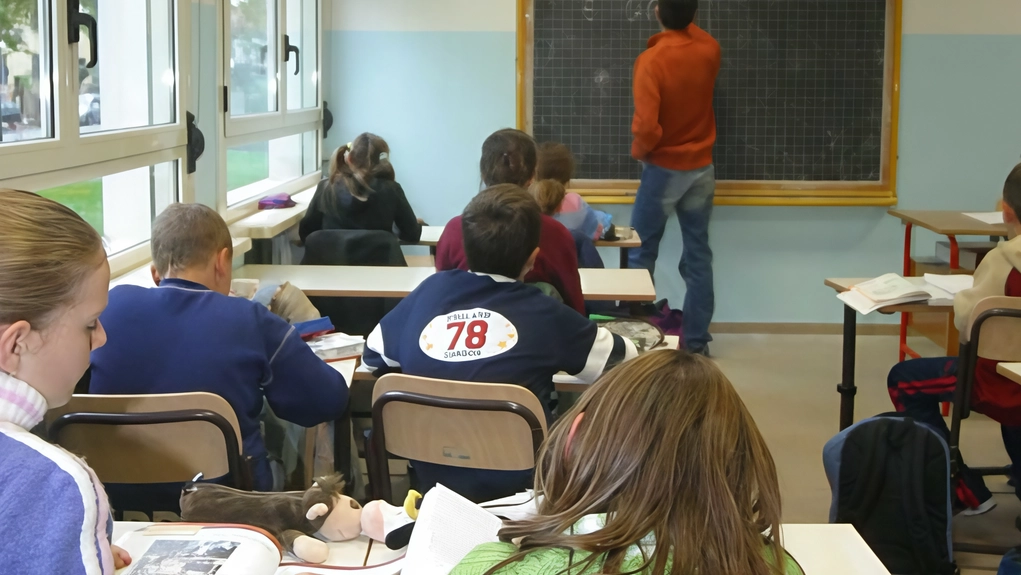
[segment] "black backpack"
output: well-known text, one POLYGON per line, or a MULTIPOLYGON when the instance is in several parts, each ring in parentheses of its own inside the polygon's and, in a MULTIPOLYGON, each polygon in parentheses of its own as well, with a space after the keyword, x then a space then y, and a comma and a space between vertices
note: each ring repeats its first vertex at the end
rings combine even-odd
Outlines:
POLYGON ((886 414, 863 420, 836 435, 824 447, 824 466, 832 491, 830 523, 851 523, 891 573, 906 575, 957 574, 952 554, 951 519, 950 457, 946 441, 931 427, 896 414, 886 414))

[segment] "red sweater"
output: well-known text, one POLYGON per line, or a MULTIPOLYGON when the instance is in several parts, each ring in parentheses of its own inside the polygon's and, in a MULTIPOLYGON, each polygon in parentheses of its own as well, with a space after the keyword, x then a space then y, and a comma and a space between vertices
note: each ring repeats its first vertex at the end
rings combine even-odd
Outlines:
POLYGON ((634 89, 635 112, 632 125, 633 138, 632 157, 667 169, 690 170, 702 168, 712 163, 712 150, 716 137, 716 123, 712 104, 715 81, 719 71, 721 54, 718 42, 694 23, 683 30, 669 30, 653 36, 648 43, 648 49, 637 58, 634 73, 634 89))
MULTIPOLYGON (((538 257, 533 268, 525 278, 525 282, 545 282, 551 284, 562 296, 566 304, 581 313, 585 313, 584 299, 581 289, 577 257, 573 236, 563 225, 551 217, 543 215, 538 257)), ((447 224, 436 247, 435 265, 438 272, 455 269, 469 270, 463 244, 461 216, 457 216, 447 224)))

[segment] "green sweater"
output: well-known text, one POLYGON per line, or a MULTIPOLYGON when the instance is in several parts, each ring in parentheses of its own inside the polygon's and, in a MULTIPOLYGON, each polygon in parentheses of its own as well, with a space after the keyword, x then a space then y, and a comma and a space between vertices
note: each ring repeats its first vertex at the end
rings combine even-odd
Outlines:
MULTIPOLYGON (((526 555, 522 559, 499 570, 498 575, 554 575, 567 572, 571 558, 568 550, 556 548, 536 550, 526 555)), ((515 554, 519 550, 515 545, 508 543, 486 543, 476 547, 451 571, 450 575, 483 575, 491 568, 515 554)), ((650 552, 656 544, 650 535, 629 549, 623 564, 623 572, 637 570, 644 562, 639 545, 650 552)), ((593 527, 602 526, 605 518, 601 515, 591 515, 583 518, 574 526, 573 533, 584 533, 594 531, 593 527)), ((797 563, 787 554, 785 564, 785 575, 804 575, 797 563)), ((583 551, 575 551, 573 559, 575 565, 585 560, 589 554, 583 551)), ((586 571, 571 572, 571 575, 586 575, 598 573, 601 564, 597 563, 595 567, 586 571)), ((772 552, 767 548, 763 552, 768 555, 772 552)))

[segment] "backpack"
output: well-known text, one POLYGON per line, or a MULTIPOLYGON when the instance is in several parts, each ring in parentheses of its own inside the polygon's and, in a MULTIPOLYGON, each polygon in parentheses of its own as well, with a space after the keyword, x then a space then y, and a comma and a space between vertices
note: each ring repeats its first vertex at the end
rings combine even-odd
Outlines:
POLYGON ((999 566, 997 573, 997 575, 1021 575, 1021 547, 1015 547, 1008 552, 1003 558, 999 566))
POLYGON ((885 414, 861 421, 836 435, 825 444, 823 456, 825 470, 832 492, 830 523, 851 523, 890 572, 905 575, 955 574, 957 570, 952 557, 950 465, 949 448, 942 436, 929 426, 897 414, 885 414))

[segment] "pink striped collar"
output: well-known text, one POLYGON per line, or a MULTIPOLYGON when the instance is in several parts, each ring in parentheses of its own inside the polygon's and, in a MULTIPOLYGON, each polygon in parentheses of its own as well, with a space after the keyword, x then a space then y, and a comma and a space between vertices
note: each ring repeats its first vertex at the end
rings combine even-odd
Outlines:
POLYGON ((28 384, 6 373, 0 372, 0 422, 10 422, 27 430, 31 429, 43 421, 47 408, 46 400, 40 393, 28 384))

